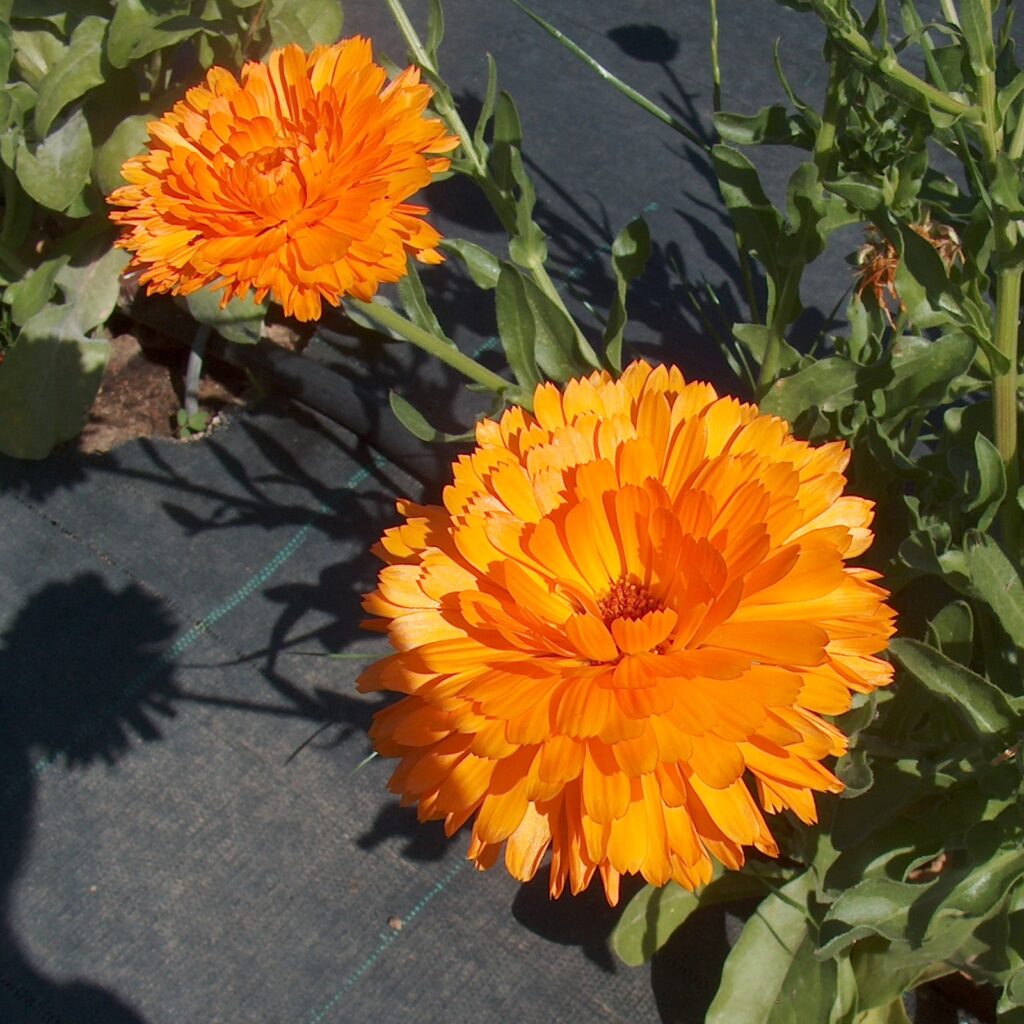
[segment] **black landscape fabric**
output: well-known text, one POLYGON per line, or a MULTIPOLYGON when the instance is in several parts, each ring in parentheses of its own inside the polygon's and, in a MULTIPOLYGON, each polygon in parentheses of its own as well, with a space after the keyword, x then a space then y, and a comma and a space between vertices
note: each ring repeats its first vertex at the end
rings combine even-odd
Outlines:
MULTIPOLYGON (((385 791, 389 765, 370 760, 365 732, 380 701, 354 692, 360 667, 386 650, 380 637, 360 631, 359 595, 372 586, 377 564, 367 550, 394 516, 396 496, 438 498, 441 475, 425 488, 376 453, 396 424, 384 417, 361 439, 281 400, 259 403, 198 443, 136 441, 100 458, 59 455, 36 465, 0 459, 0 1020, 4 1024, 338 1024, 342 1022, 700 1022, 709 1003, 734 919, 712 912, 678 935, 649 968, 627 969, 609 952, 608 935, 617 917, 599 890, 551 903, 544 876, 522 887, 497 868, 481 876, 465 861, 466 836, 445 840, 439 824, 421 825, 385 791)), ((520 110, 556 268, 570 301, 606 306, 612 286, 606 263, 609 240, 632 217, 646 211, 655 241, 650 269, 635 291, 630 335, 640 351, 723 382, 723 370, 687 298, 687 288, 713 285, 728 311, 739 294, 728 232, 705 159, 679 136, 641 113, 546 36, 510 3, 447 0, 443 70, 466 111, 480 107, 488 49, 520 110)), ((536 0, 536 10, 700 133, 708 133, 711 101, 706 3, 536 0)), ((722 40, 726 107, 749 112, 782 94, 772 67, 771 44, 778 35, 791 84, 814 101, 821 89, 820 38, 793 12, 764 0, 727 0, 722 40)), ((453 380, 394 345, 380 356, 386 380, 447 429, 465 429, 472 409, 452 401, 453 380)), ((468 352, 493 347, 493 312, 452 267, 423 274, 442 321, 468 352)), ((497 247, 501 239, 481 202, 459 182, 445 182, 427 196, 441 231, 497 247)), ((387 393, 358 347, 325 335, 312 348, 317 359, 351 374, 372 405, 387 393)), ((382 2, 347 0, 345 34, 371 34, 380 53, 405 56, 382 2)), ((805 328, 817 329, 849 282, 841 260, 807 284, 805 328)), ((768 152, 764 162, 777 201, 792 165, 768 152)))

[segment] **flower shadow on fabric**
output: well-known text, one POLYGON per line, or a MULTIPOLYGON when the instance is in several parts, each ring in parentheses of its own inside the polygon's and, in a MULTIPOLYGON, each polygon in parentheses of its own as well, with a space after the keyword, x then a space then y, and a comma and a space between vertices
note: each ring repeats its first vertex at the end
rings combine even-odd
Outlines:
MULTIPOLYGON (((38 776, 51 765, 68 770, 82 770, 100 760, 112 766, 128 754, 135 743, 161 739, 161 720, 172 716, 176 690, 170 666, 158 654, 175 632, 176 623, 159 600, 133 584, 114 592, 98 574, 89 572, 66 582, 49 584, 32 596, 0 637, 0 811, 5 825, 0 836, 0 1017, 8 1024, 63 1020, 77 1024, 145 1024, 144 1019, 119 996, 87 980, 52 980, 24 951, 12 924, 11 887, 25 863, 33 830, 38 776)), ((51 833, 34 842, 60 843, 59 835, 51 833)))

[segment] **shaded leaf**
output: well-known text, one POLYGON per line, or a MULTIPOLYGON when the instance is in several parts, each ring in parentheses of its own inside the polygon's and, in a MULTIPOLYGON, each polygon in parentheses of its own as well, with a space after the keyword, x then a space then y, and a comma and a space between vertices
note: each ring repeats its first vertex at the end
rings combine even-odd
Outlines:
POLYGON ((10 305, 12 321, 18 326, 22 326, 42 309, 50 299, 56 287, 58 272, 70 261, 70 256, 64 255, 43 262, 22 280, 8 287, 3 300, 10 305))
POLYGON ((296 43, 307 51, 319 44, 329 45, 335 43, 340 37, 343 25, 343 13, 340 0, 271 0, 267 16, 267 23, 274 46, 281 47, 291 43, 296 43))
POLYGON ((947 703, 980 738, 993 737, 1012 728, 1016 722, 1016 717, 1003 693, 989 681, 953 661, 934 648, 915 640, 899 638, 890 642, 889 650, 918 682, 933 695, 947 703))
POLYGON ((1024 647, 1024 585, 1019 572, 994 539, 983 533, 973 531, 966 537, 966 548, 972 581, 981 596, 990 606, 1015 646, 1024 647))
POLYGON ((463 262, 477 287, 487 290, 496 288, 500 272, 500 261, 490 252, 481 246, 463 239, 445 238, 440 245, 441 251, 453 253, 463 262))
POLYGON ((52 210, 61 211, 67 208, 82 190, 88 181, 92 159, 92 142, 88 124, 82 111, 78 109, 32 153, 24 140, 20 143, 17 153, 15 170, 20 184, 33 199, 52 210))
POLYGON ((200 323, 211 327, 227 340, 240 344, 255 344, 259 339, 263 322, 268 306, 267 302, 257 303, 253 300, 251 293, 244 298, 236 298, 221 307, 221 294, 210 288, 205 288, 186 296, 185 301, 192 316, 200 323))
POLYGON ((126 183, 121 173, 121 168, 126 160, 141 153, 145 148, 148 137, 147 125, 151 120, 150 116, 140 114, 125 118, 114 130, 102 145, 97 148, 93 159, 92 170, 94 181, 105 195, 126 183))

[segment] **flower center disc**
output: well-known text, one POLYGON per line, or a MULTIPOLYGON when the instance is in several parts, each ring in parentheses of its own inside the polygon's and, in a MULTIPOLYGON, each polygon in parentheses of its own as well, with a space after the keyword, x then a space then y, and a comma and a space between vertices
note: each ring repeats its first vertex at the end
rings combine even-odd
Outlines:
POLYGON ((597 602, 600 611, 606 626, 616 619, 639 619, 650 612, 660 610, 662 605, 647 589, 640 584, 623 576, 614 582, 606 595, 597 602))

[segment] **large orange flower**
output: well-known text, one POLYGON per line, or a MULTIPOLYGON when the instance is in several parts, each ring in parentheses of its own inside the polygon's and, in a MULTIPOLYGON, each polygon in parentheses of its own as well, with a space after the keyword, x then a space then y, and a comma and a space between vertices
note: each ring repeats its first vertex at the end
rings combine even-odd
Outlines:
POLYGON ((390 786, 425 819, 443 818, 449 835, 475 814, 469 855, 482 869, 493 864, 503 843, 507 868, 517 879, 531 879, 550 846, 550 892, 583 890, 597 869, 614 904, 621 874, 638 873, 655 885, 674 880, 690 889, 709 880, 713 857, 732 868, 742 865, 746 844, 773 856, 778 850, 761 811, 790 810, 807 823, 816 819, 813 791, 838 792, 843 786, 820 761, 845 749, 844 735, 822 717, 846 711, 853 691, 867 692, 890 681, 892 668, 874 655, 885 647, 894 619, 873 571, 843 565, 870 546, 872 503, 843 493, 848 452, 842 442, 815 447, 793 438, 784 422, 697 383, 686 383, 678 370, 633 363, 617 383, 604 374, 536 391, 534 416, 517 407, 477 427, 478 448, 457 461, 442 507, 399 504, 408 521, 385 532, 379 549, 388 565, 364 605, 397 650, 360 677, 362 691, 397 691, 408 696, 378 714, 370 732, 381 755, 402 758, 390 786))
POLYGON ((438 232, 421 218, 427 209, 404 202, 450 164, 438 155, 458 145, 439 121, 422 117, 433 91, 419 80, 418 69, 408 68, 389 84, 384 69, 373 63, 370 41, 357 37, 306 54, 294 44, 269 54, 266 64, 246 63, 239 82, 226 70, 216 67, 160 120, 150 123, 150 151, 125 163, 122 173, 129 184, 111 194, 112 219, 128 229, 118 244, 134 254, 132 267, 144 269, 140 279, 152 291, 186 295, 217 282, 225 303, 254 289, 259 302, 270 292, 288 314, 309 321, 320 316, 322 299, 336 306, 344 293, 368 300, 381 284, 404 276, 409 252, 426 263, 439 263, 438 232))

